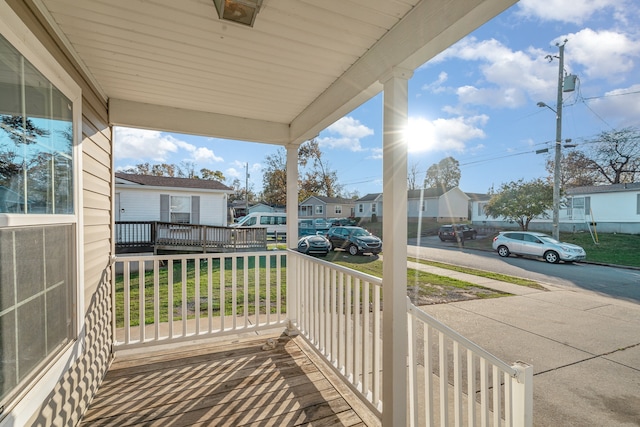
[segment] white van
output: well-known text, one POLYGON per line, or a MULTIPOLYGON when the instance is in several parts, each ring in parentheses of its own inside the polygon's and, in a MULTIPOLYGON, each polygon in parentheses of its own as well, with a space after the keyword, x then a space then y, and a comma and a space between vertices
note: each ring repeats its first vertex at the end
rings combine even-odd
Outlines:
POLYGON ((260 227, 267 228, 267 234, 286 234, 286 213, 279 212, 275 213, 261 212, 254 212, 244 217, 237 223, 232 225, 235 227, 260 227))

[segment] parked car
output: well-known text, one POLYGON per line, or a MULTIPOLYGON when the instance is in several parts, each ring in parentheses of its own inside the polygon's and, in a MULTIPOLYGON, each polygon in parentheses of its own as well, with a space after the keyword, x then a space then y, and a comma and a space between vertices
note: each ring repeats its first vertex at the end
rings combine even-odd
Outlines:
POLYGON ((367 253, 378 254, 382 251, 382 242, 380 238, 372 234, 363 228, 354 226, 336 226, 328 230, 327 237, 331 244, 332 249, 338 248, 347 250, 352 255, 367 253))
POLYGON ((528 256, 543 257, 548 263, 557 263, 561 260, 567 263, 586 259, 586 251, 581 247, 574 244, 561 242, 543 233, 523 231, 516 232, 501 232, 494 238, 492 246, 498 253, 502 257, 507 257, 511 254, 519 256, 528 256))
POLYGON ((310 235, 302 237, 298 242, 297 251, 309 255, 317 255, 323 257, 327 255, 331 248, 331 244, 325 236, 316 234, 317 235, 310 235))
POLYGON ((331 225, 329 226, 353 226, 357 225, 356 221, 354 219, 350 218, 331 218, 326 221, 331 225))
POLYGON ((445 225, 441 226, 438 232, 438 235, 441 241, 451 240, 457 241, 456 232, 460 233, 462 237, 461 238, 465 240, 468 239, 476 240, 477 231, 465 224, 453 224, 449 225, 445 225))

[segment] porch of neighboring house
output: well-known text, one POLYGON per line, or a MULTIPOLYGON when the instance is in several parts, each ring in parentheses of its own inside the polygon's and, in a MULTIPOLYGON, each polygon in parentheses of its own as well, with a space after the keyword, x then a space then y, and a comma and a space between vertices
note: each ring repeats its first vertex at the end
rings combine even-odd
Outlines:
MULTIPOLYGON (((380 425, 382 412, 382 318, 383 314, 382 279, 288 250, 245 253, 117 257, 114 263, 113 326, 115 360, 83 420, 83 425, 301 425, 380 425)), ((412 425, 531 425, 532 387, 532 367, 502 362, 432 318, 407 300, 406 316, 409 334, 409 347, 404 349, 409 387, 405 403, 412 425)))

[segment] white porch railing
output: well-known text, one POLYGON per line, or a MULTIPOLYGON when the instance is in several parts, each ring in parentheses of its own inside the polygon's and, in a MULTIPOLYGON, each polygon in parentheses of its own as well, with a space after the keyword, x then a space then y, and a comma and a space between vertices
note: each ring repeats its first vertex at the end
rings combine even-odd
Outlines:
POLYGON ((460 426, 531 426, 533 403, 533 367, 520 362, 510 366, 443 324, 415 306, 408 300, 407 306, 409 329, 409 418, 411 426, 423 425, 460 426))
POLYGON ((282 251, 265 251, 219 254, 205 254, 142 256, 118 256, 114 262, 113 323, 115 346, 119 349, 190 340, 202 337, 212 337, 266 329, 285 325, 286 315, 286 253, 282 251))
MULTIPOLYGON (((113 326, 116 349, 141 347, 289 326, 289 319, 300 333, 378 416, 382 414, 382 279, 289 250, 247 253, 156 256, 118 256, 114 262, 113 326), (293 267, 287 284, 286 264, 293 267), (287 317, 287 303, 294 319, 287 317)), ((409 348, 396 350, 407 353, 409 386, 407 401, 410 425, 532 426, 533 368, 519 363, 509 366, 408 302, 407 309, 409 348)))
POLYGON ((382 279, 334 264, 290 251, 289 256, 296 256, 296 283, 300 284, 296 294, 298 311, 296 325, 300 332, 335 369, 352 388, 361 394, 379 416, 382 410, 382 389, 381 378, 382 356, 382 336, 381 332, 382 312, 382 279))

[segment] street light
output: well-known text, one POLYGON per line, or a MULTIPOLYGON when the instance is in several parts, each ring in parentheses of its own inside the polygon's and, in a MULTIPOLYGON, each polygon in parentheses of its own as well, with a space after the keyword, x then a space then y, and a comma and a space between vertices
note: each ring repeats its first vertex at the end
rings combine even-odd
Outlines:
MULTIPOLYGON (((556 134, 555 155, 554 166, 553 189, 553 223, 552 236, 559 241, 559 215, 560 193, 560 175, 561 147, 562 115, 563 93, 564 49, 567 39, 561 44, 557 43, 559 50, 559 54, 557 57, 559 61, 557 100, 556 109, 552 108, 543 102, 538 102, 536 106, 548 108, 556 114, 556 134)), ((569 83, 565 89, 568 92, 574 90, 575 76, 569 76, 568 83, 569 83)), ((552 61, 554 57, 548 54, 547 58, 552 61)))

